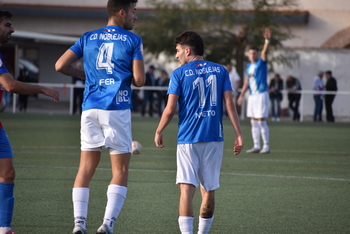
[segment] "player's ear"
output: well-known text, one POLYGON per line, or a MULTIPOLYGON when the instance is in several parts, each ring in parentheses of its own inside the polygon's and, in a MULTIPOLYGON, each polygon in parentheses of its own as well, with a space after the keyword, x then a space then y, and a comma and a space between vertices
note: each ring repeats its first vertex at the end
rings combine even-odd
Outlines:
POLYGON ((124 9, 120 9, 122 10, 119 10, 118 15, 120 18, 125 18, 126 17, 126 13, 124 9))
POLYGON ((191 48, 190 47, 186 47, 185 50, 185 52, 186 56, 192 55, 191 54, 191 48))

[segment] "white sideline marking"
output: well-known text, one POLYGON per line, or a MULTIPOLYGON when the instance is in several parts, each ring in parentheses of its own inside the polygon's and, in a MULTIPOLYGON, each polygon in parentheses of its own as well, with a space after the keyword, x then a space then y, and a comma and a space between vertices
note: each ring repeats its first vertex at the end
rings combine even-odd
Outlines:
MULTIPOLYGON (((347 182, 350 181, 350 179, 332 178, 313 177, 295 176, 275 175, 252 174, 234 173, 229 173, 221 172, 221 175, 230 175, 241 176, 260 177, 264 177, 281 178, 302 179, 324 180, 331 181, 343 181, 347 182)), ((27 165, 15 165, 15 167, 32 168, 44 168, 65 169, 78 169, 78 167, 61 167, 57 166, 49 167, 45 166, 27 165)), ((148 172, 157 172, 170 173, 174 173, 177 171, 173 170, 154 170, 134 169, 129 169, 129 171, 148 172)), ((112 170, 109 168, 99 168, 99 167, 95 169, 98 170, 112 170)))
MULTIPOLYGON (((332 164, 349 165, 350 163, 346 162, 336 162, 332 161, 328 162, 322 161, 299 160, 292 160, 274 159, 254 158, 238 158, 233 155, 232 154, 232 158, 229 159, 240 161, 250 161, 271 162, 275 162, 296 163, 306 163, 327 164, 332 164)), ((56 154, 73 155, 77 155, 77 153, 76 152, 62 153, 58 153, 55 151, 45 152, 47 151, 27 151, 29 150, 23 151, 18 150, 14 150, 12 151, 16 154, 33 154, 31 153, 40 154, 56 154)), ((52 149, 56 147, 39 147, 42 148, 52 149)), ((74 148, 78 149, 78 147, 70 147, 66 149, 74 149, 74 148)), ((151 155, 152 157, 159 156, 165 156, 163 155, 151 155)), ((149 155, 145 154, 142 154, 142 157, 146 157, 149 155)), ((61 149, 65 147, 57 147, 61 149)), ((231 157, 231 155, 227 156, 226 154, 226 157, 231 157)), ((20 147, 23 148, 27 148, 25 147, 20 147)), ((30 148, 34 148, 32 147, 27 147, 30 148)))

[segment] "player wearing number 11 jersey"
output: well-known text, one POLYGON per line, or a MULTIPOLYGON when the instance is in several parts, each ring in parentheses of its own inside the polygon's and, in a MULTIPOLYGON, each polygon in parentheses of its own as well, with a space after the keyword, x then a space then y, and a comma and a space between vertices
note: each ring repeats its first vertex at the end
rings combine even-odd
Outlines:
POLYGON ((131 123, 131 82, 136 86, 143 86, 145 78, 142 43, 141 37, 129 31, 133 28, 137 17, 135 13, 137 0, 109 0, 107 4, 108 22, 107 26, 101 29, 85 33, 72 47, 63 54, 56 64, 56 70, 68 76, 80 77, 86 80, 81 120, 81 155, 79 169, 76 177, 72 194, 75 226, 73 230, 73 234, 87 234, 86 224, 88 211, 89 193, 89 184, 99 163, 102 147, 108 148, 110 154, 112 170, 112 178, 107 190, 107 203, 102 225, 98 228, 97 233, 111 234, 127 194, 127 187, 128 171, 132 148, 131 123), (76 68, 72 65, 82 57, 84 61, 84 71, 76 68))
POLYGON ((182 66, 172 73, 168 91, 168 102, 156 131, 154 140, 157 147, 163 148, 163 131, 172 118, 178 104, 179 124, 177 155, 177 172, 176 183, 180 185, 179 226, 182 233, 193 233, 193 223, 194 217, 192 205, 192 201, 196 188, 200 185, 202 200, 200 211, 198 234, 208 233, 212 223, 215 203, 214 192, 219 186, 219 180, 223 151, 223 132, 222 119, 224 102, 232 125, 236 135, 233 145, 235 154, 240 153, 243 143, 238 117, 232 98, 232 88, 227 70, 221 65, 203 60, 204 46, 202 38, 194 31, 186 31, 175 39, 176 57, 182 66))

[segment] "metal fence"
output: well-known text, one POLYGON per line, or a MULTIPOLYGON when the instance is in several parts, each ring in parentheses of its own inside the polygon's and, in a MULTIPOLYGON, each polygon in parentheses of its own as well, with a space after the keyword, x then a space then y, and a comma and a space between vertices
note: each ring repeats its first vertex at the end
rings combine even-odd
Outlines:
MULTIPOLYGON (((334 92, 326 91, 304 90, 299 91, 295 91, 295 93, 302 93, 299 107, 300 113, 300 122, 305 120, 305 111, 306 105, 305 107, 306 100, 311 99, 305 97, 317 94, 323 94, 321 95, 332 94, 350 96, 350 91, 338 91, 334 92)), ((74 88, 85 88, 78 85, 71 84, 45 83, 38 83, 38 85, 46 86, 61 89, 63 93, 69 94, 69 114, 73 114, 73 92, 74 88)), ((138 87, 132 86, 132 90, 147 90, 162 91, 167 90, 167 87, 146 86, 142 87, 138 87)), ((240 113, 240 119, 243 120, 245 119, 246 111, 245 112, 246 106, 246 99, 244 99, 243 102, 240 113)), ((17 97, 16 93, 13 98, 12 107, 12 114, 17 112, 16 108, 17 104, 17 97)), ((348 98, 345 98, 344 108, 350 108, 350 102, 348 98)), ((282 90, 282 94, 286 97, 289 92, 286 90, 282 90)))

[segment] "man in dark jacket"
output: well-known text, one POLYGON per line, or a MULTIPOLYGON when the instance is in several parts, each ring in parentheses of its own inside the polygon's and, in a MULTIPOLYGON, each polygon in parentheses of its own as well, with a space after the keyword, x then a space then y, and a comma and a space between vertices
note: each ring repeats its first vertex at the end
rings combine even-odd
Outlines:
MULTIPOLYGON (((334 122, 333 110, 332 109, 332 104, 334 100, 335 96, 335 94, 326 94, 325 97, 325 104, 326 114, 326 118, 328 122, 334 122)), ((337 83, 336 79, 332 76, 332 71, 326 71, 325 74, 326 80, 327 78, 325 89, 326 87, 326 91, 333 91, 333 92, 338 90, 337 87, 337 83)))
MULTIPOLYGON (((149 104, 149 110, 148 108, 149 116, 152 117, 153 115, 153 104, 154 96, 153 98, 154 92, 154 90, 144 90, 144 97, 142 105, 141 115, 144 117, 145 115, 147 103, 149 104)), ((146 79, 144 87, 145 86, 155 86, 155 82, 156 82, 154 74, 155 68, 153 65, 150 65, 148 70, 146 73, 146 79)))
POLYGON ((299 91, 303 89, 302 88, 299 80, 296 78, 292 76, 288 76, 286 80, 286 87, 288 91, 289 108, 293 111, 293 121, 299 121, 300 119, 299 107, 299 103, 301 98, 301 93, 295 93, 295 91, 299 91))
POLYGON ((280 121, 281 111, 281 102, 283 97, 281 92, 283 89, 283 81, 280 76, 279 74, 275 74, 274 78, 270 81, 269 88, 269 95, 271 103, 271 109, 272 121, 280 121), (277 107, 277 111, 276 109, 275 107, 277 107))

